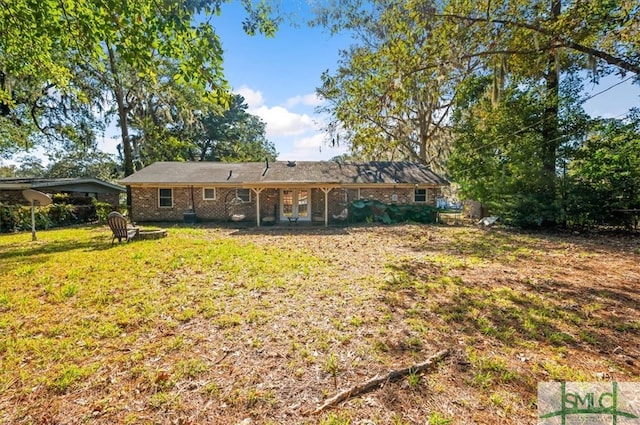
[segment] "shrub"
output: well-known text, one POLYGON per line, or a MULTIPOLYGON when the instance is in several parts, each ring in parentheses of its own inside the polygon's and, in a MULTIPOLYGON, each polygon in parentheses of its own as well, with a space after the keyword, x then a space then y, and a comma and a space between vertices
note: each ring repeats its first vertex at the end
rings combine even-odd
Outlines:
POLYGON ((94 205, 94 198, 87 196, 72 196, 68 194, 64 193, 57 193, 52 195, 52 199, 53 203, 58 204, 84 205, 94 205))
POLYGON ((108 214, 114 210, 114 207, 110 204, 105 202, 101 202, 95 201, 94 204, 97 219, 101 222, 105 222, 107 220, 108 214))
MULTIPOLYGON (((40 230, 70 224, 77 221, 76 209, 73 205, 57 204, 50 205, 36 208, 34 212, 34 218, 36 229, 40 230)), ((31 229, 31 206, 2 206, 0 209, 0 231, 5 233, 16 231, 23 231, 31 229)))
MULTIPOLYGON (((34 216, 36 229, 47 229, 51 227, 53 223, 49 216, 50 205, 45 207, 40 207, 35 209, 34 216)), ((31 207, 23 207, 16 208, 16 218, 17 218, 15 230, 27 230, 31 228, 31 207)))
POLYGON ((407 205, 386 204, 380 201, 374 200, 356 200, 349 207, 351 220, 355 222, 371 222, 375 221, 389 224, 410 221, 422 223, 436 223, 438 218, 438 209, 432 206, 419 204, 407 205))
POLYGON ((0 232, 6 233, 16 230, 18 220, 18 216, 16 211, 18 207, 12 206, 0 206, 0 232))
POLYGON ((73 210, 74 218, 70 221, 60 224, 71 224, 71 222, 78 223, 82 223, 91 222, 97 220, 96 209, 94 205, 69 205, 73 210))
POLYGON ((52 202, 56 204, 67 204, 69 203, 70 195, 65 193, 56 193, 51 195, 52 202))

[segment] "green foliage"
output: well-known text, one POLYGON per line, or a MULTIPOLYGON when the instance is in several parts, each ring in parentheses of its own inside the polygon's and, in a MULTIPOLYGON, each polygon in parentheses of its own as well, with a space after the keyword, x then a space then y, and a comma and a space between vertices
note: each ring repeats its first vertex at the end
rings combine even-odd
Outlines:
POLYGON ((340 370, 340 367, 338 359, 333 353, 330 353, 325 362, 323 367, 324 371, 328 373, 332 376, 334 383, 334 387, 336 388, 338 387, 337 382, 337 376, 340 370))
POLYGON ((320 420, 319 425, 351 425, 351 420, 346 414, 342 414, 338 413, 338 414, 331 413, 327 416, 320 420))
POLYGON ((53 194, 51 198, 54 204, 82 205, 94 205, 94 198, 87 196, 72 196, 67 193, 57 193, 53 194))
POLYGON ((64 367, 60 367, 57 375, 53 381, 49 386, 55 391, 62 394, 66 392, 69 388, 77 382, 89 376, 92 372, 91 368, 86 367, 82 367, 72 364, 64 367))
MULTIPOLYGON (((0 155, 6 156, 44 141, 62 145, 69 155, 59 155, 51 172, 57 175, 76 175, 111 176, 114 168, 105 157, 88 164, 83 161, 88 155, 76 155, 79 151, 70 149, 71 145, 81 145, 85 154, 93 152, 97 134, 106 127, 103 117, 116 117, 122 138, 121 148, 122 170, 126 176, 134 173, 134 162, 144 150, 160 157, 174 148, 179 139, 165 135, 167 128, 185 128, 192 125, 194 111, 223 111, 229 103, 229 89, 222 70, 223 47, 214 28, 214 19, 220 14, 223 0, 164 2, 146 0, 94 2, 83 0, 73 2, 14 0, 0 7, 0 49, 0 155), (135 130, 139 139, 135 145, 130 130, 135 130)), ((270 17, 273 11, 270 3, 241 1, 248 14, 243 24, 248 33, 263 31, 268 35, 274 35, 278 21, 270 17)))
POLYGON ((322 108, 332 116, 328 129, 333 135, 333 143, 348 143, 354 155, 372 158, 389 156, 407 158, 428 164, 435 170, 446 169, 462 187, 468 197, 479 200, 510 223, 523 226, 554 225, 563 220, 563 197, 568 189, 559 185, 563 166, 570 162, 573 145, 579 142, 586 127, 579 99, 583 81, 590 78, 594 81, 614 71, 640 73, 637 35, 634 29, 640 10, 629 2, 597 2, 524 0, 510 1, 487 1, 397 2, 385 0, 366 2, 345 0, 340 11, 327 7, 320 12, 315 23, 336 31, 349 30, 359 43, 343 53, 340 65, 335 74, 324 72, 318 93, 329 102, 322 108), (448 159, 451 148, 450 130, 454 130, 453 155, 448 159))
POLYGON ((407 381, 410 387, 415 389, 419 386, 421 379, 421 375, 413 371, 411 371, 407 377, 407 381))
POLYGON ((240 161, 250 162, 252 161, 275 160, 277 153, 273 144, 265 138, 266 124, 258 117, 247 113, 248 106, 241 95, 233 95, 228 110, 222 111, 212 111, 192 116, 193 122, 188 126, 158 126, 159 119, 143 121, 142 136, 134 138, 134 145, 142 163, 149 163, 162 160, 219 161, 231 162, 240 161), (146 143, 145 139, 151 139, 154 143, 146 143))
POLYGON ((450 56, 456 47, 451 43, 444 44, 442 28, 424 28, 424 18, 418 11, 423 7, 417 2, 400 3, 381 1, 361 6, 360 2, 343 2, 341 11, 328 10, 322 11, 316 23, 330 26, 333 19, 338 21, 337 25, 352 29, 359 44, 342 54, 339 67, 333 75, 327 71, 322 76, 322 85, 316 92, 328 102, 318 110, 327 113, 332 117, 327 127, 333 144, 348 144, 353 155, 367 159, 405 159, 425 163, 438 172, 442 171, 449 150, 450 138, 444 117, 450 109, 453 85, 465 75, 466 71, 450 72, 458 62, 450 56), (451 78, 451 82, 443 80, 445 75, 451 78), (449 66, 449 60, 455 61, 449 66))
POLYGON ((20 177, 33 178, 46 177, 47 169, 42 163, 41 159, 35 156, 29 155, 21 157, 18 161, 20 165, 15 171, 14 175, 9 177, 20 177))
MULTIPOLYGON (((78 220, 77 207, 71 204, 51 204, 51 205, 35 208, 34 215, 36 229, 40 230, 55 227, 62 226, 74 223, 78 220)), ((0 206, 0 215, 1 223, 0 232, 25 231, 31 229, 31 207, 21 206, 0 206)))
POLYGON ((76 207, 71 204, 52 204, 46 207, 42 207, 45 209, 42 212, 43 216, 46 216, 49 223, 47 227, 43 227, 45 228, 53 226, 59 226, 69 224, 75 221, 77 216, 76 213, 76 207))
POLYGON ((634 214, 623 211, 640 208, 640 113, 635 113, 624 120, 604 119, 597 122, 582 145, 577 149, 574 160, 569 164, 566 185, 565 219, 569 225, 588 226, 596 224, 622 225, 628 227, 632 227, 634 214))
POLYGON ((101 222, 106 222, 107 218, 108 218, 108 214, 114 210, 113 206, 111 204, 104 202, 94 202, 95 209, 96 211, 96 215, 97 219, 101 222))
MULTIPOLYGON (((53 226, 53 222, 49 216, 48 212, 53 209, 55 210, 59 208, 58 206, 51 205, 44 207, 39 207, 35 209, 34 214, 35 225, 36 229, 47 229, 53 226)), ((14 226, 15 230, 26 230, 31 229, 31 207, 20 207, 15 210, 15 220, 14 226)))
MULTIPOLYGON (((561 200, 555 184, 558 176, 549 177, 545 168, 545 147, 547 142, 539 128, 544 119, 544 86, 534 90, 523 91, 520 87, 507 86, 503 89, 501 102, 495 103, 483 94, 490 84, 491 79, 481 78, 470 82, 461 93, 453 119, 455 136, 454 151, 448 162, 452 178, 459 184, 464 197, 477 200, 487 206, 492 215, 500 215, 505 222, 524 227, 537 227, 556 223, 560 220, 561 200)), ((560 88, 561 104, 567 106, 559 124, 560 132, 568 135, 555 141, 563 155, 559 156, 558 161, 568 161, 574 146, 586 127, 587 120, 580 108, 575 106, 573 86, 568 83, 560 88)))
POLYGON ((361 200, 353 201, 349 206, 349 216, 351 221, 358 222, 381 222, 385 224, 399 223, 409 221, 421 223, 436 223, 438 219, 438 209, 432 206, 418 204, 406 205, 386 204, 380 201, 374 200, 361 200))
POLYGON ((65 178, 88 177, 108 181, 116 179, 118 176, 117 170, 118 166, 113 155, 108 154, 98 151, 95 145, 87 146, 67 146, 60 152, 55 152, 49 155, 50 164, 47 167, 46 176, 50 178, 65 178))
POLYGON ((18 220, 17 208, 12 206, 8 206, 0 205, 0 232, 10 232, 16 230, 16 226, 19 219, 18 220))
POLYGON ((66 204, 70 203, 71 197, 68 193, 56 193, 51 196, 51 198, 53 203, 60 204, 66 204))

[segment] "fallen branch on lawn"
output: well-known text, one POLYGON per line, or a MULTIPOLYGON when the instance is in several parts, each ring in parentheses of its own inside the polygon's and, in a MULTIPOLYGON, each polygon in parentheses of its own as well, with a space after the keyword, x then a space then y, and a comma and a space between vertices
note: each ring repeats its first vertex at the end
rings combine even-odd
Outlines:
POLYGON ((364 382, 357 384, 350 388, 340 392, 334 396, 326 400, 324 404, 314 410, 313 414, 319 413, 327 408, 347 400, 351 398, 370 391, 382 386, 384 383, 397 380, 410 374, 424 371, 432 367, 449 355, 449 350, 445 349, 433 355, 423 362, 414 365, 409 367, 397 370, 393 370, 382 376, 378 375, 364 382))

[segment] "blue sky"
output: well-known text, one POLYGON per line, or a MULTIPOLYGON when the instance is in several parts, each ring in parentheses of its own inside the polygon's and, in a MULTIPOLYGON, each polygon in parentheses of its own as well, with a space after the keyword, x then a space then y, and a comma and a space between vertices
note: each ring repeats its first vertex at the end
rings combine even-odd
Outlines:
POLYGON ((336 69, 340 50, 349 46, 351 40, 346 36, 332 36, 323 28, 311 28, 305 23, 311 16, 311 8, 306 0, 290 0, 281 3, 287 18, 273 38, 267 38, 261 35, 249 36, 244 33, 241 24, 244 14, 237 2, 225 5, 221 16, 214 24, 223 44, 225 74, 234 92, 243 95, 249 107, 249 112, 262 118, 267 124, 267 138, 275 144, 281 160, 326 160, 345 152, 346 148, 332 148, 324 143, 325 136, 320 130, 322 126, 322 118, 314 113, 314 108, 320 104, 314 90, 320 85, 320 74, 327 69, 336 69))
POLYGON ((630 79, 634 74, 629 74, 624 79, 616 76, 610 76, 602 79, 597 86, 589 85, 585 84, 585 90, 589 91, 594 97, 586 102, 583 106, 586 112, 594 117, 598 116, 608 118, 620 118, 628 112, 631 107, 640 107, 640 87, 638 84, 632 85, 630 79), (628 80, 625 82, 621 81, 628 80))

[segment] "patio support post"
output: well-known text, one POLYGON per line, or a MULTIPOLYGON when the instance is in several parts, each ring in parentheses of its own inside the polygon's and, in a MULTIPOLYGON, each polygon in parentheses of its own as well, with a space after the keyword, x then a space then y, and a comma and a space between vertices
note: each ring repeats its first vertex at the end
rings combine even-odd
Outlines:
POLYGON ((333 189, 331 188, 323 187, 321 189, 324 194, 324 213, 325 227, 329 226, 328 225, 328 198, 329 192, 333 189))
POLYGON ((251 189, 256 195, 256 213, 257 227, 260 227, 260 219, 261 221, 260 212, 260 194, 263 190, 263 188, 253 188, 251 189))

